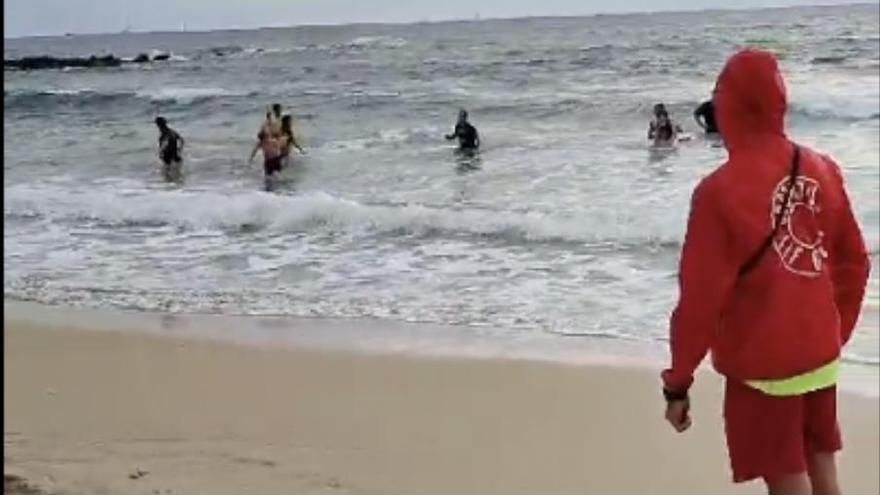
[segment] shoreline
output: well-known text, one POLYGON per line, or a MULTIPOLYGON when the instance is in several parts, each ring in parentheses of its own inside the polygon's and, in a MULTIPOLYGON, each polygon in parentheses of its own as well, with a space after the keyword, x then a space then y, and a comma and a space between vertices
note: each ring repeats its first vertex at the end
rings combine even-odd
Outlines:
MULTIPOLYGON (((4 298, 4 317, 6 322, 36 324, 50 328, 59 328, 113 331, 229 343, 267 349, 322 350, 411 357, 463 359, 496 359, 576 366, 598 365, 658 370, 667 364, 666 343, 582 335, 540 334, 521 340, 493 327, 459 326, 435 323, 398 321, 372 318, 338 318, 146 312, 138 310, 59 306, 4 298)), ((874 399, 880 397, 880 365, 843 359, 841 370, 841 390, 847 393, 874 399)), ((864 308, 859 326, 869 325, 879 321, 871 308, 864 308)), ((707 358, 700 369, 715 374, 707 358)))
POLYGON ((552 341, 556 344, 536 350, 531 341, 504 343, 499 330, 494 327, 455 325, 425 322, 412 322, 371 318, 340 318, 148 312, 137 310, 59 306, 27 301, 4 299, 4 315, 7 322, 33 324, 53 328, 82 329, 177 337, 201 341, 214 341, 267 349, 322 350, 362 353, 374 355, 399 355, 430 358, 501 359, 572 365, 602 364, 654 368, 663 364, 664 354, 649 342, 583 335, 538 334, 542 345, 552 341))
MULTIPOLYGON (((46 494, 269 493, 384 495, 639 493, 759 494, 760 484, 733 485, 729 480, 720 419, 721 379, 713 373, 701 372, 693 391, 695 428, 678 436, 663 421, 657 368, 601 364, 575 365, 498 357, 451 357, 300 347, 251 346, 194 337, 169 323, 161 335, 130 331, 142 323, 100 311, 90 323, 63 307, 36 315, 33 307, 18 307, 4 320, 5 475, 46 494)), ((841 393, 841 423, 846 447, 841 457, 841 478, 848 493, 873 493, 880 490, 878 465, 878 401, 841 393)))

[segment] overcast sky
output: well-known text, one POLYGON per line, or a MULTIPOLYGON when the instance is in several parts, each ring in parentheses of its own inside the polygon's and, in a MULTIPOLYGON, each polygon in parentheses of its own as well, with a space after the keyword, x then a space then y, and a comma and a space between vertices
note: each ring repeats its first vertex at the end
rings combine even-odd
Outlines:
POLYGON ((356 22, 406 22, 472 18, 479 13, 483 18, 558 15, 586 15, 598 13, 637 12, 664 10, 685 10, 715 8, 738 8, 822 4, 847 4, 854 0, 543 0, 4 0, 4 37, 73 33, 117 32, 129 25, 132 31, 179 30, 185 24, 188 30, 317 24, 334 24, 356 22))

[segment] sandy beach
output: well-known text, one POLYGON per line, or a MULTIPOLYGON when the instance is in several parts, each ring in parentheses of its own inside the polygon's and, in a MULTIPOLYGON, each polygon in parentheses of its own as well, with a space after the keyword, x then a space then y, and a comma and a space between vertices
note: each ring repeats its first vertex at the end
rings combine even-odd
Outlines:
MULTIPOLYGON (((435 358, 311 349, 280 349, 174 337, 173 327, 164 335, 138 333, 136 321, 109 316, 100 330, 72 319, 49 324, 20 310, 4 319, 5 483, 9 493, 86 494, 300 494, 429 495, 700 494, 759 494, 761 486, 730 484, 720 419, 721 380, 709 372, 700 376, 693 394, 695 425, 690 432, 677 436, 663 421, 656 369, 600 366, 570 366, 520 360, 435 358)), ((845 494, 878 494, 878 401, 843 394, 840 414, 846 447, 840 461, 845 494)))

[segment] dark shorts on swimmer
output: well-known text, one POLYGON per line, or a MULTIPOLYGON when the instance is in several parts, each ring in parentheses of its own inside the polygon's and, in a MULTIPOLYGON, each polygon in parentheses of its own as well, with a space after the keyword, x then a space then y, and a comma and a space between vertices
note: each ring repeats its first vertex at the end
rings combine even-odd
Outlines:
POLYGON ((282 168, 282 157, 278 156, 280 157, 271 158, 264 160, 264 172, 267 177, 277 172, 280 172, 282 168))
POLYGON ((173 163, 177 164, 183 161, 179 154, 175 151, 165 151, 160 154, 160 158, 165 165, 169 165, 173 163))

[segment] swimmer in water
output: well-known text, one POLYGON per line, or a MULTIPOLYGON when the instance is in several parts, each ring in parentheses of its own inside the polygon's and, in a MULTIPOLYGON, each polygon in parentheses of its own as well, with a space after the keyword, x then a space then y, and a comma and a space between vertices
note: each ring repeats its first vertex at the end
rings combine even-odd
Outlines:
POLYGON ((694 118, 698 125, 704 130, 706 134, 718 134, 718 129, 715 118, 714 107, 712 100, 707 100, 697 107, 694 112, 694 118))
POLYGON ((654 140, 654 146, 669 146, 676 143, 678 135, 682 130, 680 126, 674 124, 669 115, 664 103, 659 103, 654 106, 654 117, 649 125, 648 138, 654 140))
POLYGON ((457 138, 459 143, 459 149, 473 151, 479 148, 480 144, 479 136, 475 127, 468 122, 468 112, 463 109, 459 111, 458 120, 455 126, 453 133, 445 136, 447 140, 452 140, 457 138))
POLYGON ((249 159, 249 163, 252 163, 255 156, 258 151, 262 151, 264 160, 264 172, 266 179, 281 171, 282 165, 282 157, 281 152, 282 138, 280 134, 273 134, 269 128, 265 127, 258 132, 257 140, 249 159))
POLYGON ((164 117, 159 116, 155 118, 155 123, 159 130, 159 155, 160 159, 163 163, 163 174, 170 179, 175 176, 179 176, 182 160, 181 153, 184 147, 185 141, 180 134, 168 126, 167 121, 164 117))
POLYGON ((282 106, 278 103, 274 103, 266 110, 265 119, 261 125, 259 132, 264 132, 273 135, 280 135, 281 131, 282 106))

